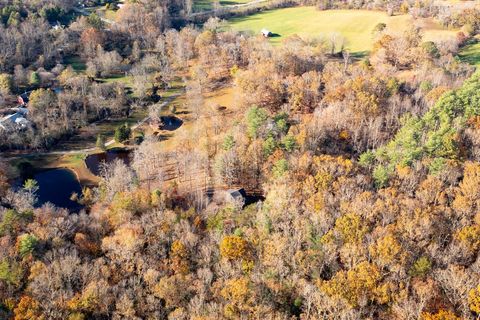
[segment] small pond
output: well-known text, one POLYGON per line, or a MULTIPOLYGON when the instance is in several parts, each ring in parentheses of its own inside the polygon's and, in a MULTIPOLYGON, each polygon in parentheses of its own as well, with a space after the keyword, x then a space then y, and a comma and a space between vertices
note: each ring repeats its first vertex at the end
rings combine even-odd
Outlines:
POLYGON ((130 151, 123 149, 112 149, 105 152, 93 154, 89 155, 85 160, 86 166, 93 174, 98 176, 100 173, 102 163, 110 163, 117 159, 122 160, 127 166, 130 162, 130 151))
POLYGON ((74 172, 68 169, 60 168, 50 169, 36 172, 21 179, 16 183, 17 187, 21 187, 26 179, 36 179, 39 188, 36 194, 38 199, 38 200, 35 206, 40 207, 48 201, 57 207, 67 209, 72 212, 79 212, 83 207, 82 205, 74 201, 70 200, 72 193, 76 193, 80 195, 82 190, 81 186, 74 172))
POLYGON ((181 119, 174 116, 161 116, 161 122, 160 129, 162 130, 173 131, 178 129, 183 123, 183 122, 181 119))

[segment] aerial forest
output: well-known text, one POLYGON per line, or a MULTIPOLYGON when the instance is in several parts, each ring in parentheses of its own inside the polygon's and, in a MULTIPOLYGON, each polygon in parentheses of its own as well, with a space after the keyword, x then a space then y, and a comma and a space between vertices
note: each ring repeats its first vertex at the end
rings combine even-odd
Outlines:
POLYGON ((0 0, 0 320, 91 320, 338 319, 480 320, 480 70, 480 7, 475 1, 423 0, 262 0, 258 1, 181 0, 0 0))

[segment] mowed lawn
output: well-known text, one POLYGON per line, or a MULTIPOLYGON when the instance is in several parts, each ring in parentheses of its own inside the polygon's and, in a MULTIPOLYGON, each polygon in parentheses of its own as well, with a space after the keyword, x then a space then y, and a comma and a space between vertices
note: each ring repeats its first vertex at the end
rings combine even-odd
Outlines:
POLYGON ((461 61, 468 63, 472 65, 479 66, 480 64, 480 41, 476 40, 469 43, 461 49, 458 55, 461 61))
MULTIPOLYGON (((194 12, 204 11, 213 9, 213 0, 194 0, 193 2, 194 8, 194 12)), ((220 0, 220 5, 223 6, 235 5, 240 4, 244 4, 252 1, 254 0, 220 0)))
MULTIPOLYGON (((250 31, 258 34, 263 27, 275 34, 270 40, 274 44, 280 43, 286 37, 296 34, 305 39, 324 38, 328 40, 334 34, 340 34, 346 39, 347 43, 346 47, 352 52, 363 52, 368 51, 372 48, 373 40, 372 31, 378 23, 386 23, 388 28, 395 32, 402 31, 413 25, 413 20, 409 15, 389 16, 385 12, 361 10, 333 10, 321 11, 313 7, 296 7, 272 10, 244 17, 235 18, 230 20, 230 26, 234 29, 240 31, 250 31)), ((450 30, 444 30, 438 25, 432 21, 422 21, 425 40, 441 40, 456 36, 455 32, 450 30)))

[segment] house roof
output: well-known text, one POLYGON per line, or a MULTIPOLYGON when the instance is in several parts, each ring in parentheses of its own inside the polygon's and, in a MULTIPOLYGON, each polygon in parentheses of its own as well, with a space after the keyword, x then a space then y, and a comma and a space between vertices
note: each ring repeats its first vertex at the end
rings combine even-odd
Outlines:
POLYGON ((16 112, 16 113, 6 116, 1 119, 0 120, 0 127, 5 130, 9 125, 13 125, 14 124, 23 127, 29 124, 29 121, 23 116, 25 115, 19 112, 16 112))
POLYGON ((227 190, 227 192, 232 198, 237 199, 241 199, 246 198, 246 193, 244 189, 242 188, 238 189, 231 189, 227 190))
POLYGON ((20 113, 22 115, 28 115, 29 110, 28 109, 28 108, 20 106, 16 107, 14 107, 9 109, 8 111, 16 113, 20 113))
POLYGON ((1 123, 5 123, 10 122, 15 123, 18 118, 23 117, 23 115, 17 112, 18 113, 11 114, 4 117, 0 120, 1 123))
POLYGON ((18 96, 23 100, 24 103, 28 103, 31 92, 31 91, 27 92, 26 92, 18 96))

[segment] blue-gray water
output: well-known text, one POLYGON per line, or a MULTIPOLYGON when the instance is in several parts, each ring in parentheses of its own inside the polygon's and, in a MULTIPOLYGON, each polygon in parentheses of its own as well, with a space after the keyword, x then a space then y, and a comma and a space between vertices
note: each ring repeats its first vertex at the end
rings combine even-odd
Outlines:
POLYGON ((84 207, 75 201, 70 200, 72 193, 76 193, 80 195, 82 190, 81 186, 74 172, 68 169, 58 168, 56 169, 50 169, 37 172, 30 176, 25 178, 18 182, 17 186, 20 187, 26 179, 33 179, 37 181, 39 189, 36 194, 38 199, 35 207, 39 207, 48 202, 49 202, 58 207, 67 209, 72 212, 78 212, 84 207))
POLYGON ((123 149, 112 149, 105 152, 93 154, 89 155, 85 160, 85 163, 88 169, 95 175, 100 175, 100 171, 102 163, 110 163, 117 159, 122 160, 127 166, 130 162, 130 151, 123 149))

